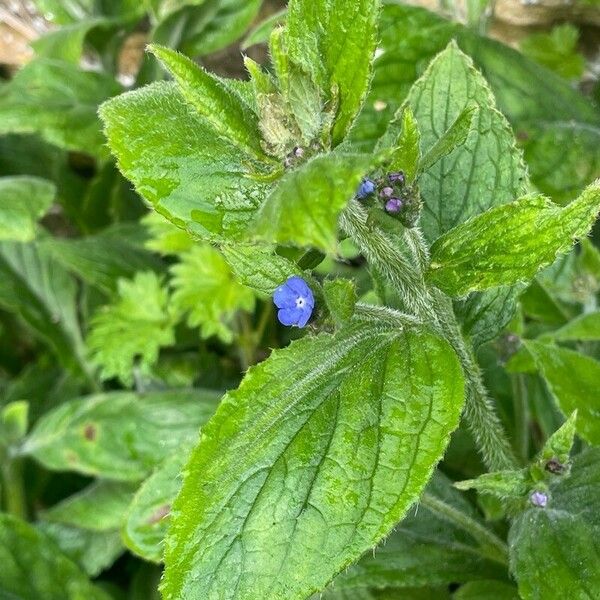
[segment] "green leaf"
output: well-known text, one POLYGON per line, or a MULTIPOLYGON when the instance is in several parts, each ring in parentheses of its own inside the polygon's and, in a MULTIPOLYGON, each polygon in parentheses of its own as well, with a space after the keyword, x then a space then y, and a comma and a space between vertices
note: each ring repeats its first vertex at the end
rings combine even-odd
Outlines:
POLYGON ((154 272, 138 272, 132 280, 119 279, 118 284, 118 297, 114 304, 102 307, 91 319, 87 344, 91 354, 92 361, 101 368, 101 377, 106 380, 116 376, 127 385, 132 385, 134 368, 139 368, 142 374, 147 374, 158 359, 160 347, 173 345, 175 341, 174 330, 175 319, 168 308, 168 291, 162 287, 159 277, 154 272))
POLYGON ((453 600, 489 600, 492 598, 495 600, 519 600, 519 596, 516 588, 512 585, 501 581, 484 580, 482 581, 471 581, 462 586, 454 593, 453 600))
POLYGON ((121 91, 121 87, 108 75, 91 71, 83 71, 73 64, 49 59, 36 59, 19 70, 11 82, 0 87, 0 134, 13 133, 39 133, 45 140, 67 150, 76 150, 100 157, 106 155, 105 142, 96 112, 100 103, 121 91))
POLYGON ((133 182, 141 196, 166 218, 195 236, 216 241, 227 239, 240 239, 266 196, 268 186, 251 180, 247 154, 222 140, 204 118, 185 102, 174 83, 158 83, 118 97, 103 105, 100 110, 111 150, 117 156, 119 167, 124 175, 133 182))
POLYGON ((56 193, 55 187, 51 182, 34 177, 24 176, 0 178, 0 240, 11 240, 24 242, 32 240, 36 237, 37 229, 37 221, 45 214, 52 204, 56 193))
POLYGON ((162 561, 164 541, 170 517, 171 507, 181 487, 181 473, 189 456, 189 448, 181 448, 178 452, 170 457, 145 481, 136 494, 129 508, 123 531, 123 538, 128 548, 133 552, 146 560, 158 563, 162 561))
POLYGON ((250 312, 254 311, 255 299, 251 290, 236 281, 229 266, 219 251, 208 245, 198 245, 180 256, 180 262, 171 268, 173 293, 172 298, 172 308, 180 313, 187 313, 187 322, 190 327, 200 327, 202 338, 208 338, 215 335, 228 344, 233 340, 232 324, 238 311, 243 310, 250 312))
POLYGON ((530 508, 514 521, 509 534, 509 544, 511 556, 511 569, 517 579, 520 597, 526 600, 535 600, 545 598, 570 598, 595 599, 599 597, 600 583, 600 553, 597 541, 600 534, 600 524, 598 520, 600 492, 600 453, 595 449, 581 454, 575 459, 571 476, 563 479, 551 491, 546 509, 530 508))
POLYGON ((295 263, 286 258, 275 253, 274 249, 268 246, 260 245, 226 245, 221 248, 222 254, 239 282, 253 290, 259 296, 264 298, 272 296, 276 288, 293 275, 302 275, 302 269, 295 263))
POLYGON ((319 156, 311 160, 298 169, 287 173, 262 206, 257 216, 256 229, 258 235, 270 242, 316 248, 334 253, 337 249, 337 231, 339 214, 356 192, 361 180, 368 172, 373 165, 373 157, 365 155, 340 155, 332 153, 319 156))
POLYGON ((95 577, 112 565, 116 559, 124 553, 125 549, 118 530, 112 530, 99 532, 57 523, 41 521, 36 524, 37 528, 54 541, 61 551, 73 561, 91 577, 95 577))
POLYGON ((107 531, 119 529, 124 521, 125 515, 137 485, 125 482, 104 481, 100 480, 92 484, 80 492, 65 499, 42 513, 42 518, 46 521, 60 523, 94 531, 107 531))
POLYGON ((356 285, 354 281, 347 279, 326 280, 323 285, 323 290, 327 306, 338 326, 350 320, 354 314, 357 298, 356 285))
POLYGON ((250 369, 239 389, 227 395, 205 431, 186 468, 182 491, 176 500, 165 553, 166 571, 162 590, 166 600, 187 596, 236 595, 240 597, 270 597, 303 598, 323 588, 336 574, 384 537, 419 495, 446 446, 450 432, 456 427, 463 403, 464 384, 458 360, 446 342, 428 333, 393 330, 359 323, 332 335, 304 338, 286 349, 274 351, 266 361, 250 369))
POLYGON ((428 280, 447 293, 456 296, 462 296, 470 292, 530 280, 543 267, 552 263, 558 254, 569 250, 575 240, 585 236, 593 225, 600 207, 600 183, 596 183, 586 189, 580 197, 563 209, 541 196, 529 196, 509 204, 491 209, 458 226, 438 239, 431 248, 431 261, 428 280))
POLYGON ((478 347, 491 340, 495 339, 509 323, 515 313, 517 305, 517 300, 521 291, 521 286, 507 286, 496 288, 479 293, 473 293, 463 300, 456 301, 454 305, 455 312, 462 326, 463 331, 471 340, 474 346, 478 347))
POLYGON ((565 325, 551 333, 544 335, 542 339, 550 338, 556 341, 591 341, 600 340, 600 312, 591 312, 580 316, 570 321, 565 325))
POLYGON ((248 34, 245 37, 241 45, 241 49, 244 51, 254 45, 268 42, 272 31, 276 28, 284 24, 287 16, 287 8, 286 8, 272 14, 250 30, 248 34))
POLYGON ((473 489, 483 494, 491 494, 501 499, 514 498, 520 498, 527 494, 529 484, 528 475, 526 470, 521 470, 517 471, 502 471, 487 473, 481 475, 475 479, 460 481, 455 483, 455 487, 460 490, 468 490, 473 489))
POLYGON ((34 527, 9 515, 0 514, 0 560, 2 564, 0 571, 0 593, 3 597, 18 600, 79 600, 83 598, 87 600, 109 600, 109 596, 99 588, 91 584, 84 573, 70 560, 61 553, 56 545, 34 527))
POLYGON ((77 299, 78 291, 75 282, 63 268, 39 245, 35 243, 1 242, 0 247, 0 305, 5 309, 15 313, 53 350, 63 365, 76 372, 86 368, 84 357, 84 348, 80 329, 77 299))
MULTIPOLYGON (((490 559, 469 533, 423 505, 419 505, 398 525, 386 541, 372 552, 365 554, 360 561, 335 579, 331 586, 331 590, 346 590, 350 593, 369 586, 382 589, 445 585, 474 579, 503 577, 505 570, 504 566, 490 559)), ((449 481, 438 473, 428 486, 428 491, 468 518, 474 519, 483 527, 483 522, 477 512, 457 491, 452 489, 449 481)))
POLYGON ((7 403, 0 412, 0 447, 10 445, 19 441, 26 435, 29 422, 29 402, 22 400, 7 403))
POLYGON ((525 169, 520 151, 516 148, 514 137, 504 117, 496 109, 493 95, 482 75, 476 70, 470 58, 460 51, 454 42, 433 60, 424 74, 412 87, 407 100, 419 125, 424 165, 428 167, 418 181, 425 204, 421 222, 427 239, 432 241, 464 221, 489 209, 509 202, 524 191, 525 169), (465 142, 447 154, 453 144, 461 140, 465 142), (467 127, 473 128, 466 138, 467 127))
POLYGON ((285 36, 290 58, 296 64, 303 68, 329 99, 339 95, 339 103, 333 133, 334 145, 343 140, 359 112, 367 93, 372 71, 371 65, 377 42, 377 23, 380 3, 376 0, 314 0, 310 2, 292 0, 289 5, 285 36))
POLYGON ((597 402, 598 394, 598 383, 600 379, 600 362, 574 351, 534 341, 526 341, 525 344, 547 384, 561 411, 566 415, 570 415, 573 411, 577 410, 577 431, 585 440, 592 444, 600 444, 600 407, 597 402))
POLYGON ((40 242, 40 246, 61 265, 88 283, 109 294, 117 292, 119 279, 132 277, 139 271, 152 269, 158 271, 162 268, 163 264, 142 247, 142 232, 137 224, 121 224, 110 227, 95 235, 77 239, 47 238, 40 242))
POLYGON ((378 142, 378 148, 389 146, 394 148, 389 165, 389 171, 403 171, 408 181, 411 182, 415 179, 421 158, 420 139, 420 134, 418 126, 410 107, 407 106, 403 109, 401 117, 392 121, 385 136, 378 142), (399 125, 400 133, 396 134, 399 125))
POLYGON ((562 465, 566 465, 569 460, 569 456, 573 445, 576 432, 577 411, 574 411, 560 428, 554 432, 546 442, 540 454, 540 458, 544 461, 551 460, 558 460, 562 465))
POLYGON ((141 15, 146 7, 146 3, 136 0, 35 0, 35 3, 48 20, 61 24, 66 24, 78 22, 84 18, 92 16, 105 16, 124 21, 141 15))
POLYGON ((582 76, 585 69, 585 57, 578 52, 579 29, 570 22, 555 26, 549 33, 541 32, 530 34, 520 41, 520 49, 526 56, 547 67, 564 78, 577 80, 582 76))
POLYGON ((437 140, 422 158, 419 163, 419 171, 426 172, 435 164, 440 160, 465 143, 470 132, 474 121, 480 108, 474 104, 466 106, 449 127, 437 140))
POLYGON ((213 412, 220 393, 205 390, 179 390, 171 392, 157 392, 139 396, 133 393, 122 392, 106 393, 66 402, 42 417, 37 423, 23 446, 22 452, 33 457, 48 469, 73 471, 120 481, 139 481, 149 474, 153 468, 174 452, 182 443, 195 441, 199 426, 205 422, 213 412))
POLYGON ((237 95, 233 93, 215 76, 204 70, 187 57, 168 48, 154 45, 149 48, 174 77, 184 98, 207 120, 221 138, 234 144, 254 158, 260 160, 265 158, 258 126, 258 117, 237 95))
POLYGON ((188 250, 194 246, 194 241, 187 232, 175 226, 157 212, 150 212, 142 219, 142 223, 148 231, 149 239, 144 243, 145 247, 156 252, 167 255, 179 254, 188 250))

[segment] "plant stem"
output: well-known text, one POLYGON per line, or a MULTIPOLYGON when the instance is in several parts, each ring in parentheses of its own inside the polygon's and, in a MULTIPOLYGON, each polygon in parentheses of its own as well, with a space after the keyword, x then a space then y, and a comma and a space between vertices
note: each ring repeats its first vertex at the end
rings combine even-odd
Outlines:
POLYGON ((462 529, 468 533, 476 540, 487 557, 505 566, 508 566, 508 547, 502 540, 486 527, 473 518, 433 495, 429 493, 425 492, 421 497, 420 503, 429 510, 439 516, 462 529))
POLYGON ((254 363, 255 345, 253 340, 254 334, 251 327, 248 314, 243 312, 238 315, 239 328, 238 343, 240 363, 243 371, 245 371, 254 363))
POLYGON ((511 378, 516 438, 516 451, 523 464, 527 464, 529 457, 529 411, 527 389, 524 374, 512 374, 511 378))
POLYGON ((5 510, 10 514, 22 519, 27 519, 27 512, 25 492, 23 484, 22 465, 23 460, 4 456, 1 472, 2 476, 2 484, 5 510))

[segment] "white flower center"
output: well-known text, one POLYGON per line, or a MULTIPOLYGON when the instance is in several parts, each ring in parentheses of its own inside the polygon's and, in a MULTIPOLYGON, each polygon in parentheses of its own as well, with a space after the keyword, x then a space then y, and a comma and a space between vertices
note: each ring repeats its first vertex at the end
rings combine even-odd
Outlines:
POLYGON ((303 297, 301 296, 296 299, 296 307, 298 308, 302 308, 304 307, 306 303, 306 299, 303 297))

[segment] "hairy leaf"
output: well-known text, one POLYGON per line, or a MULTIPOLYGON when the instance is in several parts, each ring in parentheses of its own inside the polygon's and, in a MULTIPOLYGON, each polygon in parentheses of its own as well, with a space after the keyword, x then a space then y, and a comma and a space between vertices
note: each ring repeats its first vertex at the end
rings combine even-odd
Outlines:
POLYGON ((93 362, 101 368, 101 377, 106 380, 116 376, 127 385, 132 385, 134 369, 139 368, 141 373, 147 374, 158 359, 160 347, 175 344, 174 329, 175 320, 168 308, 168 292, 163 288, 157 275, 152 272, 138 272, 132 280, 119 279, 118 284, 118 299, 113 304, 102 307, 92 318, 90 324, 91 328, 86 342, 91 352, 93 362))
POLYGON ((379 0, 314 0, 310 2, 292 0, 289 5, 285 36, 291 60, 305 69, 328 98, 332 97, 333 89, 339 94, 339 104, 333 133, 334 143, 341 142, 351 126, 362 105, 367 92, 371 74, 371 65, 377 41, 377 21, 379 6, 379 0))
POLYGON ((141 196, 169 220, 196 236, 211 240, 238 239, 245 231, 265 197, 269 186, 253 181, 247 155, 236 147, 222 140, 206 120, 184 100, 174 83, 158 83, 123 95, 104 104, 100 110, 111 150, 117 156, 119 167, 124 175, 133 182, 141 196))
POLYGON ((259 235, 269 241, 292 245, 311 246, 325 251, 337 252, 337 230, 339 214, 356 192, 362 179, 368 172, 374 161, 372 156, 364 155, 340 155, 332 153, 316 157, 298 169, 287 173, 262 206, 257 216, 256 230, 259 235))
POLYGON ((186 468, 183 489, 175 502, 165 555, 166 571, 162 592, 167 599, 186 597, 268 597, 303 598, 323 588, 336 574, 384 537, 417 498, 446 447, 449 434, 456 426, 463 402, 463 380, 458 362, 448 344, 426 332, 404 332, 357 323, 335 334, 303 339, 285 350, 275 351, 265 362, 251 369, 238 390, 227 395, 203 435, 186 468))
POLYGON ((54 542, 30 525, 25 522, 5 514, 0 514, 0 558, 2 565, 0 572, 0 595, 8 599, 39 600, 79 600, 83 598, 87 600, 109 600, 109 596, 99 588, 91 584, 86 575, 60 551, 54 542))
POLYGON ((48 469, 76 471, 81 473, 122 481, 139 481, 149 474, 154 467, 171 454, 184 442, 190 443, 196 439, 199 426, 207 420, 214 410, 220 393, 205 390, 180 390, 169 392, 155 392, 140 396, 125 392, 106 393, 66 402, 42 417, 36 424, 21 450, 36 459, 48 469))
POLYGON ((238 311, 243 310, 250 312, 254 310, 255 298, 251 290, 236 281, 229 266, 219 251, 208 245, 198 245, 182 255, 180 262, 171 268, 172 278, 171 284, 173 289, 172 304, 174 310, 187 314, 187 322, 190 327, 200 327, 202 338, 208 338, 215 335, 228 344, 233 340, 232 323, 238 311))
POLYGON ((593 224, 600 209, 600 182, 586 189, 580 197, 563 209, 541 196, 529 196, 509 204, 494 208, 458 226, 437 240, 431 248, 431 261, 428 279, 450 295, 461 296, 470 292, 530 280, 543 267, 552 263, 558 254, 569 250, 575 240, 585 236, 593 224))
POLYGON ((590 443, 600 445, 600 404, 599 400, 600 364, 597 360, 574 351, 534 341, 526 341, 526 347, 533 357, 561 411, 566 415, 570 415, 576 409, 578 413, 577 422, 577 432, 590 443))
POLYGON ((36 237, 37 229, 37 222, 47 211, 51 206, 56 193, 55 187, 51 182, 34 177, 20 176, 16 177, 0 177, 0 240, 10 240, 23 242, 32 240, 36 237))
POLYGON ((521 153, 516 147, 514 137, 504 117, 496 110, 493 95, 487 84, 470 59, 453 42, 434 59, 423 76, 412 87, 407 100, 419 125, 424 171, 419 181, 424 207, 422 226, 428 240, 432 241, 464 221, 491 208, 511 201, 523 191, 526 174, 521 153), (460 141, 465 140, 448 154, 447 143, 460 141))
POLYGON ((600 583, 600 549, 598 542, 600 532, 599 507, 600 491, 600 452, 596 448, 580 455, 574 460, 571 476, 562 479, 550 492, 547 508, 531 508, 516 519, 511 528, 509 538, 511 557, 511 568, 518 582, 520 597, 526 600, 563 597, 567 598, 595 599, 599 597, 600 583))

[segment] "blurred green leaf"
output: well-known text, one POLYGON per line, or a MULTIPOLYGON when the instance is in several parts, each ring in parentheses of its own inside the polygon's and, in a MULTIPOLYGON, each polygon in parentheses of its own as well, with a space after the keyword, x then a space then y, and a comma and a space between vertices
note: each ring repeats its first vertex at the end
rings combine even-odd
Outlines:
POLYGON ((0 240, 9 240, 25 242, 33 240, 36 236, 37 230, 37 222, 48 210, 52 204, 56 193, 55 186, 50 182, 39 178, 24 176, 0 178, 0 240))
POLYGON ((94 28, 100 25, 105 25, 109 23, 108 19, 96 18, 90 18, 52 30, 46 33, 41 37, 33 41, 31 45, 38 57, 63 61, 78 65, 82 57, 85 39, 89 32, 94 28))
POLYGON ((166 255, 172 255, 181 253, 191 249, 194 245, 194 241, 187 232, 175 226, 160 214, 156 212, 150 212, 142 219, 142 223, 147 230, 149 238, 144 244, 147 249, 166 255))
POLYGON ((305 338, 282 350, 275 350, 267 360, 249 370, 239 389, 227 395, 205 431, 186 468, 183 487, 175 503, 165 551, 166 571, 162 589, 165 598, 231 593, 241 596, 302 598, 323 588, 337 572, 382 539, 415 501, 444 450, 450 432, 456 427, 463 402, 463 383, 458 361, 448 344, 428 333, 395 330, 362 324, 349 327, 332 336, 326 334, 305 338), (240 560, 252 548, 253 561, 240 560))
POLYGON ((84 573, 60 551, 54 542, 27 523, 5 514, 0 514, 0 561, 2 565, 0 572, 0 595, 8 599, 31 600, 109 600, 110 597, 99 588, 91 584, 84 573))
POLYGON ((460 587, 453 595, 453 600, 489 600, 493 598, 493 600, 519 600, 519 595, 517 589, 514 585, 500 581, 486 580, 481 581, 474 581, 468 582, 460 587))
POLYGON ((174 344, 175 340, 174 332, 175 318, 168 306, 168 293, 158 276, 153 272, 138 272, 132 280, 118 279, 118 297, 113 304, 107 305, 98 310, 90 321, 90 331, 87 337, 87 345, 91 353, 92 362, 100 367, 103 380, 117 377, 128 386, 134 382, 134 371, 138 368, 141 374, 147 374, 158 359, 160 348, 174 344))
POLYGON ((11 81, 0 86, 0 133, 38 133, 46 140, 62 148, 79 151, 100 157, 107 155, 105 143, 97 113, 98 107, 104 100, 121 92, 121 86, 108 75, 90 71, 84 71, 70 63, 48 59, 35 59, 20 69, 11 81))
POLYGON ((138 0, 34 0, 39 9, 48 20, 61 24, 75 23, 92 16, 103 16, 126 20, 141 16, 145 8, 145 2, 138 0))
POLYGON ((187 315, 187 322, 190 327, 200 327, 202 338, 208 338, 215 335, 228 344, 233 340, 232 325, 237 312, 241 310, 253 312, 255 303, 255 298, 251 290, 236 281, 229 266, 219 251, 208 245, 198 245, 180 256, 180 262, 171 267, 173 293, 171 303, 173 310, 187 315))
POLYGON ((250 47, 257 44, 268 42, 273 29, 284 24, 287 16, 287 8, 276 12, 266 18, 248 32, 241 45, 241 49, 245 51, 250 47))
POLYGON ((155 392, 141 395, 125 392, 106 393, 66 402, 42 417, 37 423, 23 445, 22 452, 33 457, 48 469, 72 471, 119 481, 140 481, 150 474, 152 470, 184 443, 191 443, 197 439, 198 429, 210 416, 215 408, 221 393, 205 390, 178 390, 166 392, 155 392))

